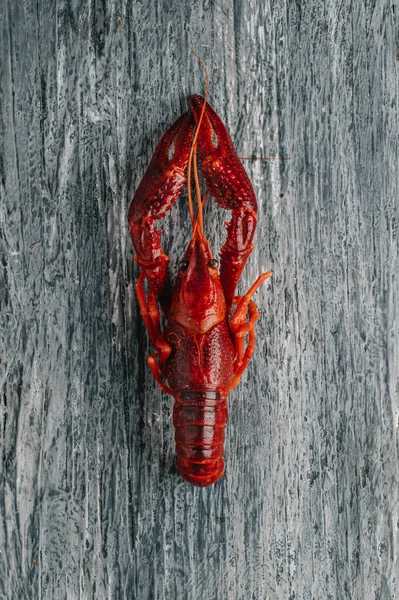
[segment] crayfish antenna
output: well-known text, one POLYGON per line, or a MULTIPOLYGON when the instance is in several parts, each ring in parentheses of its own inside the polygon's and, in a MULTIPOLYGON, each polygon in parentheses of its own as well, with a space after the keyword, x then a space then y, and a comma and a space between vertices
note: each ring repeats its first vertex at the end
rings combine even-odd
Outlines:
POLYGON ((189 155, 188 164, 187 186, 188 192, 188 203, 190 218, 192 224, 193 232, 192 238, 199 237, 203 238, 203 204, 205 201, 206 195, 203 201, 201 200, 201 196, 197 165, 196 148, 197 139, 205 111, 206 105, 209 95, 209 77, 208 72, 204 63, 200 56, 196 52, 187 42, 170 30, 171 35, 184 44, 197 59, 205 75, 205 95, 203 105, 192 142, 189 155), (197 206, 198 211, 197 218, 195 220, 191 187, 191 169, 194 162, 194 174, 196 194, 197 206))
POLYGON ((245 160, 256 161, 254 160, 263 161, 290 161, 295 159, 299 157, 299 154, 297 154, 291 157, 243 157, 239 156, 240 160, 245 160))
POLYGON ((188 201, 189 211, 193 229, 193 237, 203 237, 203 203, 201 197, 200 187, 198 174, 196 150, 197 143, 197 139, 205 111, 206 105, 209 95, 209 75, 204 63, 201 58, 188 43, 183 40, 181 40, 189 49, 199 62, 205 74, 205 95, 203 105, 192 142, 189 155, 188 164, 187 189, 188 189, 188 201), (191 186, 191 170, 193 165, 194 171, 194 176, 196 193, 197 207, 198 211, 197 216, 195 220, 194 213, 191 186))

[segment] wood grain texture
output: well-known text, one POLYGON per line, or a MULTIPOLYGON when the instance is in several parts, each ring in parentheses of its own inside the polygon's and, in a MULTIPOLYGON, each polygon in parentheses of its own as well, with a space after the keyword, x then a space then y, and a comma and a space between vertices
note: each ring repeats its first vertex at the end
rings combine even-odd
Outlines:
MULTIPOLYGON (((10 600, 138 599, 178 600, 394 599, 399 597, 398 530, 398 392, 399 388, 398 307, 398 87, 395 39, 399 6, 396 1, 242 0, 157 1, 3 0, 0 42, 0 325, 1 357, 0 598, 10 600), (188 50, 167 32, 170 26, 200 53, 210 72, 210 102, 227 124, 240 156, 300 156, 291 162, 245 162, 259 200, 257 243, 241 281, 242 292, 263 269, 273 269, 274 277, 256 296, 261 310, 254 361, 230 398, 225 478, 210 489, 192 488, 175 472, 170 399, 159 391, 145 362, 150 345, 133 294, 137 272, 127 226, 127 206, 164 129, 187 108, 189 94, 204 92, 203 72, 188 50)), ((163 226, 165 244, 175 265, 189 240, 187 210, 183 200, 163 226)), ((223 245, 225 215, 209 202, 205 223, 214 250, 223 245)))

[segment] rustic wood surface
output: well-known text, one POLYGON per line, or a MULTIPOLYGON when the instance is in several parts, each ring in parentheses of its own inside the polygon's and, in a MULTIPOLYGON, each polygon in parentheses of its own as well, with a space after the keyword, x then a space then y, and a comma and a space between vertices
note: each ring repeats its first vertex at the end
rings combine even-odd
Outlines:
MULTIPOLYGON (((121 0, 2 0, 0 47, 0 302, 1 377, 0 390, 0 598, 10 600, 136 599, 140 600, 399 599, 398 522, 398 328, 398 73, 395 38, 399 3, 380 0, 295 0, 201 0, 197 2, 121 0), (145 362, 150 348, 133 289, 138 272, 127 227, 127 208, 161 134, 187 106, 189 94, 204 92, 204 76, 196 59, 170 32, 170 28, 196 48, 210 71, 210 102, 227 124, 241 156, 299 156, 289 162, 245 162, 260 203, 256 246, 239 287, 244 291, 262 270, 272 268, 274 276, 256 295, 261 310, 255 357, 230 401, 225 477, 213 487, 198 490, 183 482, 175 471, 170 398, 160 392, 145 362)), ((175 265, 190 237, 184 199, 164 224, 164 242, 175 265)), ((225 215, 210 201, 206 213, 206 227, 215 250, 223 244, 225 215)))

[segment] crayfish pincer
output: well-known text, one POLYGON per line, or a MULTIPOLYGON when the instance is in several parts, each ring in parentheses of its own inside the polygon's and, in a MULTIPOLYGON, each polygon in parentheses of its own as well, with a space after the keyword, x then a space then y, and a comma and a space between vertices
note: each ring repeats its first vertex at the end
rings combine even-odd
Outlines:
POLYGON ((252 297, 260 285, 271 276, 271 272, 262 273, 244 296, 234 296, 236 286, 252 250, 257 216, 257 203, 253 189, 224 124, 204 98, 196 94, 190 100, 190 111, 182 115, 165 133, 156 149, 145 174, 131 202, 128 215, 131 236, 136 253, 135 259, 141 268, 136 290, 140 311, 156 352, 147 358, 152 372, 161 389, 175 398, 173 415, 178 471, 185 480, 197 486, 209 486, 224 475, 224 443, 227 418, 227 396, 240 379, 254 352, 254 327, 259 315, 252 297), (192 236, 179 269, 176 282, 172 288, 168 267, 168 259, 160 244, 160 233, 154 223, 165 216, 179 196, 186 183, 192 230, 192 236), (231 210, 233 216, 227 226, 227 239, 220 253, 220 272, 203 231, 202 207, 208 193, 225 209, 231 210), (191 186, 191 172, 194 176, 198 211, 194 216, 191 186), (200 171, 207 187, 205 197, 201 199, 197 153, 200 161, 200 171), (168 324, 161 330, 160 309, 168 324), (147 294, 144 289, 144 278, 148 284, 147 294))

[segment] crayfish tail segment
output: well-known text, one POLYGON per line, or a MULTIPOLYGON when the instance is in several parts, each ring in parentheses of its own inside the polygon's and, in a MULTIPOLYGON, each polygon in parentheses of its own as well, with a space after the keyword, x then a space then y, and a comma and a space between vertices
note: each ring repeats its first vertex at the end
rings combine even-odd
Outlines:
MULTIPOLYGON (((232 219, 227 225, 227 240, 221 251, 221 263, 220 276, 226 300, 227 306, 231 304, 237 284, 253 247, 252 243, 256 227, 257 205, 255 194, 248 176, 238 156, 229 134, 220 118, 207 102, 203 119, 198 134, 198 149, 201 160, 201 170, 210 193, 221 206, 232 211, 232 219)), ((196 124, 198 123, 204 101, 200 95, 191 96, 190 103, 196 124)))
POLYGON ((206 464, 199 464, 189 460, 182 459, 178 456, 176 466, 179 473, 184 480, 193 485, 200 487, 206 487, 212 485, 222 477, 223 477, 225 470, 224 459, 220 458, 213 461, 206 461, 206 464))
POLYGON ((192 115, 185 113, 171 126, 161 139, 155 151, 150 163, 129 207, 128 216, 131 237, 136 253, 136 260, 140 265, 149 283, 150 289, 159 298, 164 309, 170 299, 170 286, 167 267, 168 257, 163 253, 160 241, 161 231, 155 228, 155 221, 164 217, 178 198, 186 181, 186 171, 191 144, 194 126, 192 115))

